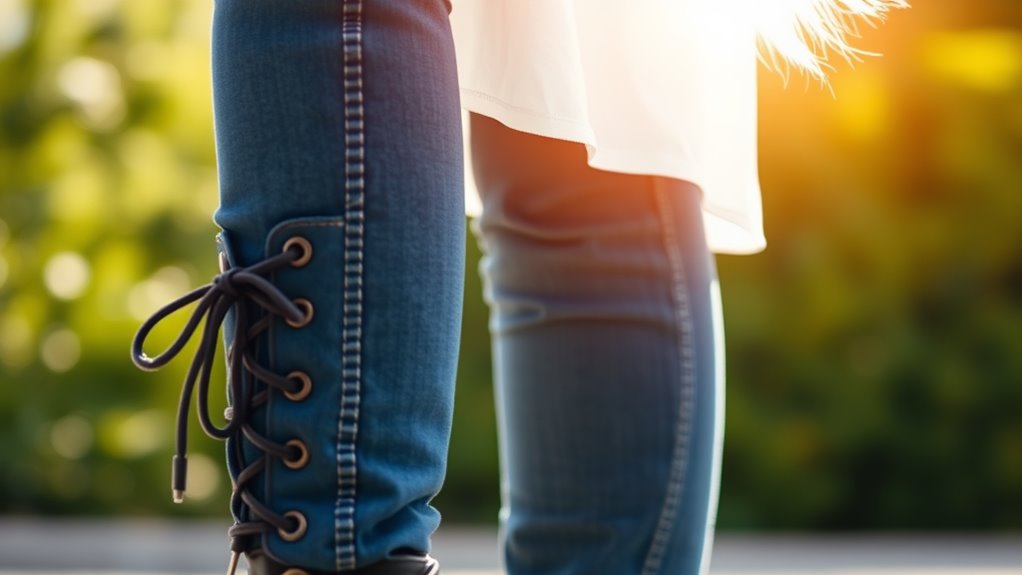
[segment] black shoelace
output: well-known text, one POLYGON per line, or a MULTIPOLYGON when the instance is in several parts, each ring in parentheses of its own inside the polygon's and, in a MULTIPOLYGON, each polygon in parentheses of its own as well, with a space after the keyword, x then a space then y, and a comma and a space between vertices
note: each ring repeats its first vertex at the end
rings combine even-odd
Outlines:
POLYGON ((251 462, 244 463, 240 446, 233 450, 242 467, 232 483, 232 508, 241 510, 242 519, 230 528, 234 565, 248 537, 275 529, 288 541, 300 538, 305 529, 305 518, 295 511, 279 515, 261 502, 245 487, 267 467, 269 457, 278 457, 290 466, 303 465, 308 456, 305 446, 298 441, 279 444, 259 434, 248 423, 251 414, 268 400, 270 390, 275 389, 298 402, 308 393, 311 382, 305 374, 295 371, 283 377, 260 365, 255 358, 258 337, 266 331, 277 316, 293 327, 300 327, 311 319, 312 308, 307 301, 290 299, 267 278, 274 271, 297 262, 304 257, 303 246, 290 246, 285 251, 247 267, 230 268, 217 275, 211 283, 196 289, 161 308, 141 325, 132 343, 132 360, 139 368, 149 371, 160 369, 178 355, 205 319, 201 339, 183 384, 176 420, 176 449, 172 465, 172 489, 175 502, 183 501, 186 484, 187 423, 192 395, 196 395, 198 417, 202 430, 211 437, 220 440, 242 436, 264 454, 251 462), (235 313, 234 339, 227 353, 230 407, 225 410, 223 426, 214 423, 209 410, 210 377, 222 324, 232 307, 235 313), (154 358, 143 353, 144 343, 157 324, 174 313, 196 302, 196 308, 181 332, 170 346, 154 358), (257 381, 265 384, 256 390, 257 381))

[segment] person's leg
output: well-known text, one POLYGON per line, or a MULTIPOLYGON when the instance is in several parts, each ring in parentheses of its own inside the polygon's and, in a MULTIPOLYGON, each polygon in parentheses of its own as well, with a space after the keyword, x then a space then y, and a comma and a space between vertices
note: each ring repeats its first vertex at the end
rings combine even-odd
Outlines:
POLYGON ((716 506, 723 393, 713 262, 703 238, 699 189, 683 181, 598 171, 587 167, 584 146, 516 132, 488 118, 472 115, 471 132, 474 168, 484 208, 477 231, 485 255, 482 266, 491 314, 502 450, 505 558, 511 575, 628 574, 696 574, 708 564, 709 543, 716 506))
POLYGON ((213 51, 216 134, 222 201, 216 214, 225 269, 211 292, 232 307, 226 332, 233 377, 229 461, 236 490, 233 500, 235 548, 247 552, 255 573, 347 572, 391 558, 387 573, 431 573, 435 566, 423 561, 401 563, 392 559, 425 554, 440 517, 429 504, 443 481, 451 416, 463 285, 464 231, 461 130, 454 56, 445 0, 216 0, 213 51), (271 281, 270 287, 251 279, 260 273, 271 281), (296 308, 286 303, 301 298, 309 302, 296 308), (308 254, 308 263, 290 260, 308 254))

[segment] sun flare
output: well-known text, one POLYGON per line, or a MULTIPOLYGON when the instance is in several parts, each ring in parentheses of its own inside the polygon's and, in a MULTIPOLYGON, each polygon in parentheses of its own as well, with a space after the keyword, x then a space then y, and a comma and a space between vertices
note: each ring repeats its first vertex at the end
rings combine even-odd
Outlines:
POLYGON ((910 7, 907 0, 747 0, 755 21, 758 34, 762 42, 761 57, 772 68, 783 71, 790 63, 818 78, 825 78, 829 55, 834 54, 848 61, 853 61, 869 53, 852 45, 850 41, 859 35, 859 29, 863 24, 874 25, 884 19, 890 10, 910 7))

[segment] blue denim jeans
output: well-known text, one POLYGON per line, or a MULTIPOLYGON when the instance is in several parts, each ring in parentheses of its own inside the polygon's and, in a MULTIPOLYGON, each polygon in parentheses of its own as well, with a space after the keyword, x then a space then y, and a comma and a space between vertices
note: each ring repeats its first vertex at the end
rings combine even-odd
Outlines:
POLYGON ((512 574, 698 574, 707 570, 719 479, 723 386, 717 294, 713 261, 706 247, 700 212, 700 190, 687 182, 647 176, 612 173, 588 168, 584 146, 516 132, 490 119, 473 114, 471 126, 473 161, 484 210, 475 228, 485 254, 481 267, 490 306, 501 440, 503 501, 502 520, 506 564, 512 574))
MULTIPOLYGON (((305 302, 306 322, 259 324, 258 365, 276 374, 302 373, 312 385, 307 398, 261 388, 259 378, 247 374, 258 395, 248 416, 250 429, 229 441, 228 458, 235 480, 243 479, 247 498, 234 498, 233 509, 238 522, 252 521, 255 508, 291 521, 295 527, 246 534, 247 542, 282 564, 340 573, 399 555, 426 551, 440 516, 429 504, 443 481, 453 402, 464 270, 463 160, 455 59, 447 18, 450 5, 440 0, 216 0, 213 55, 216 135, 221 187, 219 247, 227 267, 243 269, 280 253, 295 237, 309 243, 310 261, 274 270, 271 280, 287 296, 305 302), (260 454, 294 442, 302 458, 283 450, 256 466, 260 454)), ((717 325, 712 306, 714 272, 700 226, 698 189, 687 183, 589 170, 582 147, 515 132, 486 119, 475 118, 473 148, 485 210, 478 227, 492 318, 500 414, 507 568, 512 575, 698 573, 706 558, 716 498, 722 399, 717 325)), ((225 331, 229 349, 236 341, 237 311, 225 331)))
MULTIPOLYGON (((442 484, 451 421, 463 285, 465 227, 460 116, 455 64, 445 3, 438 0, 216 0, 213 47, 215 126, 222 201, 214 219, 223 230, 221 244, 232 267, 246 266, 279 252, 289 237, 302 236, 311 243, 314 255, 307 266, 277 272, 274 283, 293 298, 306 298, 314 308, 313 320, 300 330, 275 321, 264 345, 264 365, 276 373, 306 372, 313 383, 311 397, 297 403, 275 392, 252 418, 253 430, 282 444, 295 437, 308 445, 309 463, 295 471, 276 458, 250 483, 252 496, 278 514, 300 512, 308 524, 304 536, 291 542, 272 530, 252 541, 280 563, 327 571, 351 570, 409 550, 426 551, 440 515, 428 504, 442 484)), ((259 455, 249 440, 228 448, 235 473, 259 455)), ((250 518, 249 506, 235 502, 239 522, 250 518)))

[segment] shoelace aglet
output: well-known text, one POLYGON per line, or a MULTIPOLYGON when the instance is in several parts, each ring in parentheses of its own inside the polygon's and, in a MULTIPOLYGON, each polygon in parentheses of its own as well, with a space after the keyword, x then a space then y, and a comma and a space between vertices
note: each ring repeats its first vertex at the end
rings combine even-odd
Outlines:
POLYGON ((230 557, 226 575, 234 575, 237 569, 240 557, 240 553, 237 551, 232 551, 230 557))
POLYGON ((172 489, 173 501, 176 503, 182 503, 184 499, 184 494, 186 485, 187 467, 187 456, 175 455, 172 461, 172 489))

